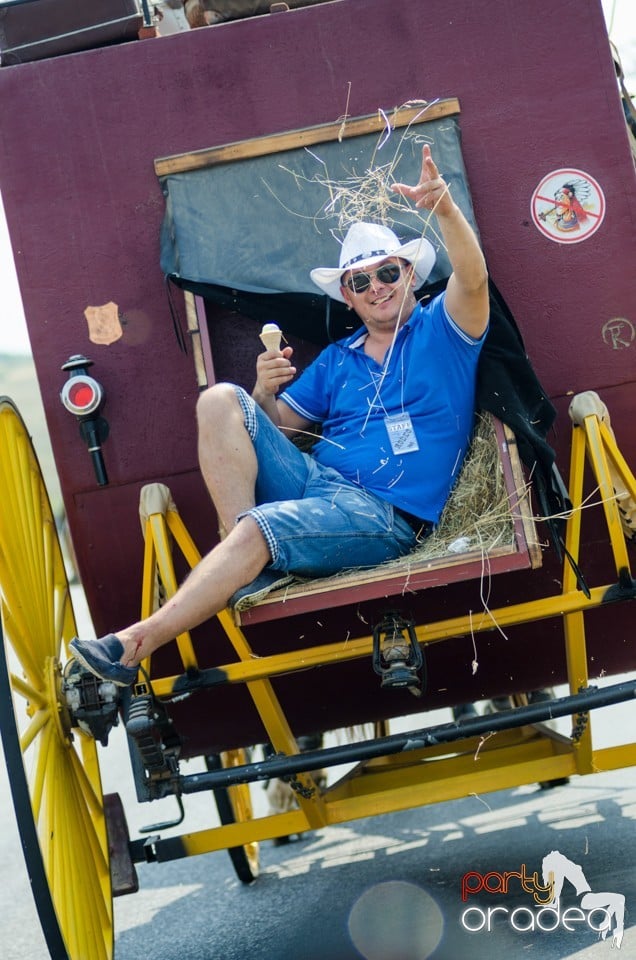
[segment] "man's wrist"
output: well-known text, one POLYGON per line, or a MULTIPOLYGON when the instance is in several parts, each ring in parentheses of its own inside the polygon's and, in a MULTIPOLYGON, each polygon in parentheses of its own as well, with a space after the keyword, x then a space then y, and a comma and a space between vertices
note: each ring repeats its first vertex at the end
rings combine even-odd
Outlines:
POLYGON ((440 205, 434 210, 439 220, 444 220, 449 222, 455 219, 465 219, 460 208, 450 196, 448 195, 446 202, 440 210, 440 205))
POLYGON ((269 395, 262 387, 258 381, 257 380, 252 391, 252 397, 260 406, 266 400, 269 395))

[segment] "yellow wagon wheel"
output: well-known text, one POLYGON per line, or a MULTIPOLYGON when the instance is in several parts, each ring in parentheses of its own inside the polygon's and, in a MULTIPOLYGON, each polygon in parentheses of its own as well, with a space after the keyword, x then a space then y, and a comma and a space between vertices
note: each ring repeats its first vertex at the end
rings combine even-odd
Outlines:
MULTIPOLYGON (((252 820, 253 811, 249 784, 237 784, 227 788, 223 787, 214 789, 214 796, 221 824, 242 823, 252 820)), ((240 846, 227 849, 238 878, 245 884, 251 883, 258 877, 260 861, 259 844, 253 841, 240 846)), ((248 762, 247 752, 241 748, 224 752, 219 755, 208 756, 205 761, 209 770, 239 766, 248 762)))
POLYGON ((73 727, 62 693, 61 660, 67 657, 67 644, 75 632, 75 622, 65 569, 52 513, 39 466, 23 421, 10 399, 0 397, 0 598, 2 642, 0 646, 0 727, 22 845, 47 946, 53 960, 110 960, 113 955, 112 901, 107 834, 95 740, 73 727))

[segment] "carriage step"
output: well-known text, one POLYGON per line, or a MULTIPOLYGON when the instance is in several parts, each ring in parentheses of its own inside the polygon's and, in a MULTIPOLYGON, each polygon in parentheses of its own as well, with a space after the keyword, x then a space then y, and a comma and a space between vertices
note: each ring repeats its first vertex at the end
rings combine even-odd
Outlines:
POLYGON ((106 820, 109 845, 112 892, 113 897, 136 893, 139 889, 139 883, 136 869, 131 856, 129 832, 122 802, 118 793, 104 794, 104 809, 106 820))

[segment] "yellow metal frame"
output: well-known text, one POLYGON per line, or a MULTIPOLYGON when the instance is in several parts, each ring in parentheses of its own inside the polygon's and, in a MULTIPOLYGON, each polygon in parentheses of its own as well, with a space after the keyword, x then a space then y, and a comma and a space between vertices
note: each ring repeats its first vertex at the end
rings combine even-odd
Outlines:
MULTIPOLYGON (((594 750, 589 717, 581 736, 571 739, 539 724, 501 732, 490 738, 468 738, 448 745, 362 762, 336 783, 320 791, 310 775, 301 773, 298 810, 184 835, 182 839, 186 856, 426 804, 535 782, 636 765, 636 742, 594 750)), ((588 684, 585 626, 585 612, 600 606, 613 583, 592 588, 587 596, 578 588, 573 567, 566 558, 560 594, 501 608, 416 626, 417 641, 425 645, 459 635, 473 634, 559 616, 563 617, 569 683, 572 694, 588 684)), ((246 683, 274 749, 289 756, 300 752, 270 681, 278 675, 372 655, 373 636, 365 636, 342 643, 319 646, 256 658, 242 629, 237 626, 229 609, 217 616, 236 653, 237 661, 219 666, 230 683, 246 683)), ((594 413, 573 428, 569 491, 572 507, 566 523, 566 549, 576 562, 579 558, 585 462, 589 461, 604 511, 618 579, 631 577, 629 559, 610 468, 620 478, 629 497, 636 503, 636 481, 619 450, 610 429, 594 413)), ((161 504, 146 514, 142 617, 149 615, 156 606, 158 579, 167 597, 176 590, 170 537, 192 568, 201 558, 165 487, 153 486, 166 492, 161 504)), ((190 637, 186 633, 177 639, 184 670, 198 664, 190 637)), ((177 676, 152 678, 155 695, 171 695, 177 676)))

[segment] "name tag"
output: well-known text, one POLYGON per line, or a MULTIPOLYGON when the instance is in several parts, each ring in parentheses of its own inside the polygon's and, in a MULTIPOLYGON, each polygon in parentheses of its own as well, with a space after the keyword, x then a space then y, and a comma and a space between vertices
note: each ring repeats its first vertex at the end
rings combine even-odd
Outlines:
POLYGON ((409 414, 405 413, 386 417, 385 416, 384 421, 393 453, 397 455, 417 451, 419 447, 409 414))

